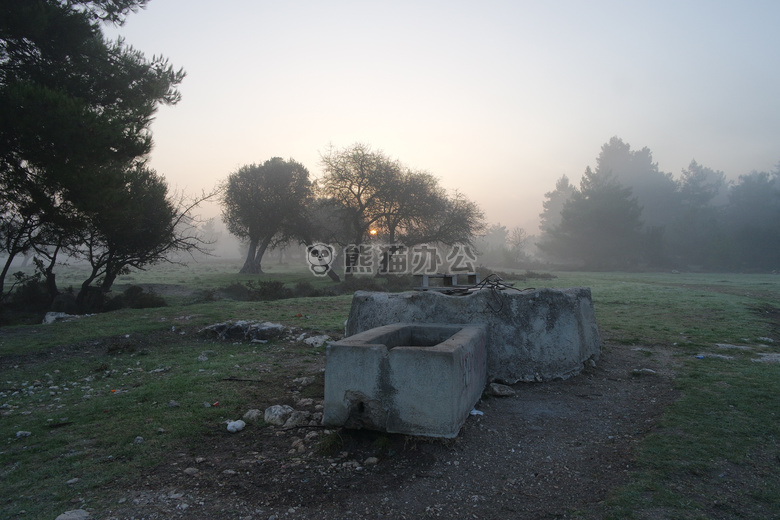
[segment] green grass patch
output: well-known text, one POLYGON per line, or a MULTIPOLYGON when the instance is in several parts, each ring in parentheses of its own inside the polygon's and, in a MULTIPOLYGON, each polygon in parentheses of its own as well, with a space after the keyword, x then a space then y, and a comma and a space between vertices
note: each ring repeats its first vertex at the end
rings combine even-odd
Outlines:
POLYGON ((637 466, 629 485, 615 493, 611 500, 611 518, 645 518, 644 512, 655 511, 662 518, 780 518, 780 387, 780 366, 754 362, 747 359, 728 361, 717 359, 687 361, 676 381, 684 395, 667 410, 659 427, 642 442, 637 457, 637 466))
MULTIPOLYGON (((107 493, 132 481, 165 459, 224 434, 224 420, 239 418, 247 409, 277 404, 291 378, 307 375, 319 376, 318 383, 302 390, 301 397, 321 398, 321 375, 310 368, 323 359, 325 350, 294 342, 236 343, 215 341, 198 333, 205 325, 239 319, 276 322, 305 330, 340 335, 350 308, 351 296, 293 298, 270 301, 195 298, 185 295, 168 299, 168 306, 154 309, 125 309, 48 325, 0 327, 0 518, 53 518, 62 511, 104 503, 107 493), (236 379, 256 379, 249 385, 236 379)), ((590 286, 600 331, 613 344, 642 347, 648 357, 660 349, 672 352, 681 398, 666 410, 658 427, 640 443, 630 483, 612 493, 608 509, 613 518, 780 517, 780 365, 751 361, 760 353, 780 352, 780 276, 764 275, 639 273, 555 273, 555 277, 527 278, 516 283, 516 288, 590 286), (717 343, 752 346, 750 351, 717 349, 717 343), (697 358, 699 353, 730 355, 733 359, 697 358)), ((207 291, 256 280, 278 280, 288 288, 304 282, 320 289, 333 283, 312 276, 305 268, 269 266, 269 273, 259 278, 235 274, 240 266, 210 263, 184 269, 169 265, 121 278, 119 284, 166 284, 207 291)), ((338 452, 344 440, 333 433, 318 446, 322 453, 338 452)), ((380 436, 376 449, 379 454, 389 450, 380 436)), ((64 271, 57 279, 64 288, 70 279, 64 271)), ((84 274, 73 273, 73 284, 84 274)))

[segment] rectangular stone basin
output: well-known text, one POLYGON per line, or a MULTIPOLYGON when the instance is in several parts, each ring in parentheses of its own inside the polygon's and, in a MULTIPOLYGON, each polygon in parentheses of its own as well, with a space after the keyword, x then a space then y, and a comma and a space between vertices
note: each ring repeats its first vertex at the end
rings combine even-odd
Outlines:
POLYGON ((328 345, 326 356, 324 413, 323 424, 357 429, 361 428, 412 435, 452 438, 457 436, 470 411, 479 399, 486 383, 486 333, 484 325, 399 323, 370 329, 328 345))

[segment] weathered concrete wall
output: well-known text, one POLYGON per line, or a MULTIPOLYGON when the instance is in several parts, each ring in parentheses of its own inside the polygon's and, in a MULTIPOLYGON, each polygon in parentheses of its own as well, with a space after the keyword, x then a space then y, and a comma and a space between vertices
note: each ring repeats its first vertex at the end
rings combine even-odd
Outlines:
POLYGON ((462 296, 451 296, 432 291, 399 293, 395 294, 361 291, 355 292, 345 334, 350 336, 373 328, 398 322, 421 323, 460 323, 483 324, 487 325, 487 379, 493 381, 542 381, 573 376, 580 372, 588 359, 597 359, 600 353, 600 339, 589 288, 569 288, 565 289, 542 289, 522 292, 513 290, 495 291, 485 289, 462 296))
POLYGON ((324 411, 323 424, 358 429, 364 428, 403 434, 451 438, 455 437, 482 393, 486 382, 486 332, 484 326, 448 324, 407 324, 401 323, 371 329, 328 345, 326 358, 324 411))

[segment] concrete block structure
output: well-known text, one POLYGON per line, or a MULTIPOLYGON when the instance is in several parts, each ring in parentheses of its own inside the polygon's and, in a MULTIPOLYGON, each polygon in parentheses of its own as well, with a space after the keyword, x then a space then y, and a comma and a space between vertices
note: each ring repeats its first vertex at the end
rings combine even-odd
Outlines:
POLYGON ((486 344, 487 332, 484 325, 395 323, 366 330, 329 345, 326 356, 324 413, 323 425, 363 428, 402 434, 450 438, 455 437, 481 395, 486 383, 486 344))
POLYGON ((601 344, 590 289, 586 288, 545 289, 524 290, 510 290, 499 291, 484 289, 464 295, 448 295, 433 291, 393 293, 358 291, 354 295, 346 329, 347 337, 378 327, 395 323, 437 324, 460 323, 485 325, 487 333, 487 380, 511 383, 520 382, 536 382, 567 378, 580 373, 587 361, 599 359, 601 344))

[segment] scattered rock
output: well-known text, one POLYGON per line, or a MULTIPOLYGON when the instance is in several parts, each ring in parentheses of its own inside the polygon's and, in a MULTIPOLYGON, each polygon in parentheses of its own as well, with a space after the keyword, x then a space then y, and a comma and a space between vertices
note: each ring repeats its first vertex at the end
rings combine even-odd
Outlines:
POLYGON ((725 344, 719 343, 715 345, 715 346, 722 349, 741 350, 752 350, 752 347, 739 345, 725 344))
POLYGON ((180 406, 180 405, 177 401, 173 400, 170 400, 168 404, 168 406, 172 408, 176 408, 180 406))
POLYGON ((365 459, 363 463, 365 466, 374 465, 378 464, 379 460, 377 457, 367 457, 369 458, 365 459))
POLYGON ((16 433, 16 437, 18 438, 27 437, 31 436, 31 432, 27 431, 17 431, 16 433))
POLYGON ((302 387, 308 386, 314 383, 314 377, 301 377, 292 380, 292 384, 302 387))
POLYGON ((79 318, 79 316, 67 314, 63 312, 48 312, 45 316, 42 323, 45 324, 51 324, 60 321, 69 321, 75 318, 79 318))
POLYGON ((756 362, 771 363, 780 363, 780 353, 759 353, 759 357, 750 360, 756 362))
POLYGON ((138 436, 134 439, 133 444, 138 445, 142 444, 144 442, 144 438, 142 436, 138 436))
POLYGON ((222 471, 222 474, 228 476, 232 476, 237 474, 238 473, 234 470, 230 469, 225 469, 227 470, 222 471))
POLYGON ((294 410, 288 405, 274 405, 267 408, 264 413, 264 421, 267 423, 280 426, 284 425, 289 416, 291 415, 294 410))
POLYGON ((193 467, 189 467, 185 469, 184 468, 183 472, 188 475, 193 476, 199 473, 199 469, 193 467))
POLYGON ((516 395, 516 391, 509 386, 503 384, 497 383, 491 383, 488 387, 488 394, 492 396, 499 397, 511 397, 516 395))
POLYGON ((243 420, 247 422, 258 422, 262 417, 262 412, 258 409, 249 409, 243 416, 243 420))
POLYGON ((318 348, 322 346, 327 342, 332 339, 327 335, 320 335, 318 336, 312 336, 303 340, 303 344, 304 343, 313 347, 318 348))
POLYGON ((238 420, 236 421, 228 421, 227 426, 227 431, 231 433, 236 433, 244 429, 246 423, 242 420, 238 420))
POLYGON ((89 518, 89 513, 81 508, 77 510, 73 510, 65 512, 57 516, 55 520, 84 520, 89 518))
POLYGON ((640 369, 633 369, 632 372, 631 372, 633 376, 654 375, 657 373, 656 371, 648 368, 642 368, 640 369))
POLYGON ((728 360, 732 360, 735 358, 732 356, 724 355, 720 354, 706 353, 700 353, 695 356, 698 359, 712 358, 717 359, 728 360))
POLYGON ((247 340, 251 341, 275 339, 282 336, 287 330, 285 326, 277 323, 265 322, 260 323, 249 321, 242 320, 234 322, 225 322, 208 326, 201 330, 200 333, 205 335, 214 336, 222 340, 247 340))
POLYGON ((311 413, 304 411, 292 411, 288 418, 284 423, 283 428, 291 428, 299 426, 308 424, 311 417, 311 413))
POLYGON ((72 485, 77 483, 81 479, 77 478, 73 478, 67 481, 66 482, 67 485, 72 485))
POLYGON ((758 340, 763 342, 766 343, 774 343, 775 340, 771 338, 767 337, 759 337, 758 340))
POLYGON ((315 401, 311 398, 302 398, 296 402, 296 406, 299 408, 303 408, 313 406, 315 401))

